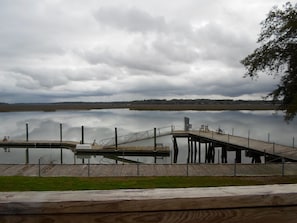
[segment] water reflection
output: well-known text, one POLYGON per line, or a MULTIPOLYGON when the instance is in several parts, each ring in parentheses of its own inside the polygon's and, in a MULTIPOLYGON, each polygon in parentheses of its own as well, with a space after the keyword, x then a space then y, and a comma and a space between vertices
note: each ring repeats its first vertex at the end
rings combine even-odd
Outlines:
MULTIPOLYGON (((10 140, 17 139, 26 139, 26 123, 28 123, 29 131, 29 140, 60 140, 60 122, 63 126, 63 140, 81 141, 81 126, 84 126, 84 138, 85 142, 92 143, 95 139, 97 143, 104 139, 114 136, 114 128, 117 127, 118 135, 124 135, 130 133, 152 129, 172 125, 177 129, 183 129, 183 124, 184 117, 189 117, 192 125, 194 129, 199 129, 202 124, 208 125, 210 129, 214 129, 221 128, 226 133, 242 136, 254 138, 286 145, 293 146, 294 140, 297 142, 297 120, 295 119, 289 124, 283 121, 282 114, 275 114, 274 111, 224 111, 220 112, 182 111, 132 111, 121 109, 117 110, 66 111, 52 112, 18 112, 2 113, 0 117, 1 124, 0 137, 9 136, 10 140)), ((30 163, 38 163, 39 158, 44 156, 44 162, 49 162, 60 163, 61 153, 59 149, 55 149, 47 150, 46 149, 30 149, 30 163)), ((25 149, 11 149, 10 152, 0 149, 0 163, 26 163, 26 158, 25 149)), ((161 158, 156 160, 154 157, 123 157, 121 158, 147 163, 172 163, 172 157, 161 158)), ((187 140, 179 139, 178 143, 180 148, 178 159, 178 163, 183 163, 187 162, 187 140)), ((63 163, 81 163, 84 161, 83 157, 75 157, 71 151, 63 149, 63 163)), ((99 156, 89 158, 91 163, 115 163, 116 161, 107 157, 99 156)), ((170 136, 166 137, 158 138, 158 143, 172 147, 172 140, 170 136)), ((153 140, 144 140, 140 145, 153 145, 153 140)), ((228 162, 233 162, 235 155, 230 154, 228 157, 228 162)), ((245 159, 246 162, 251 162, 251 159, 245 159)), ((215 161, 219 160, 218 156, 215 161)))

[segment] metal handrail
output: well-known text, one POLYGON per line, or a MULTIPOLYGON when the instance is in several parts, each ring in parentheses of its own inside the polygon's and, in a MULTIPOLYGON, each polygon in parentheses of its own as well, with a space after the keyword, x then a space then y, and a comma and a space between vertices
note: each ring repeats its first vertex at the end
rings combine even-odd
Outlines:
MULTIPOLYGON (((120 136, 117 137, 117 143, 120 144, 125 144, 144 140, 154 138, 154 129, 150 129, 150 130, 143 131, 134 133, 132 133, 120 136)), ((164 127, 156 128, 156 137, 167 136, 165 135, 170 135, 174 128, 173 126, 168 126, 164 127)), ((115 137, 111 137, 111 138, 102 139, 100 142, 100 145, 107 146, 115 145, 115 137)))

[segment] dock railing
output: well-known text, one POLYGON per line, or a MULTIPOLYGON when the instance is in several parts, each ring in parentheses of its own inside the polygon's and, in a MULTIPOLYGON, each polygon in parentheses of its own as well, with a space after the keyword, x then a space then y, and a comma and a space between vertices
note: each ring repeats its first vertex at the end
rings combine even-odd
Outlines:
POLYGON ((164 127, 156 128, 139 132, 134 133, 130 133, 125 135, 110 138, 102 139, 99 143, 100 145, 107 146, 111 146, 116 145, 116 139, 118 145, 123 144, 125 144, 135 142, 149 139, 153 139, 155 137, 160 137, 170 135, 174 129, 174 126, 168 126, 164 127))

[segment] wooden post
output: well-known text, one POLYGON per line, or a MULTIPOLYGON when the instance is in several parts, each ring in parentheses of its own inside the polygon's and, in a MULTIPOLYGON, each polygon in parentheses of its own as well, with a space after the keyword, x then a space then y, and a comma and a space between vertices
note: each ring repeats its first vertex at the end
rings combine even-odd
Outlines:
POLYGON ((215 163, 215 145, 216 144, 212 143, 211 150, 211 163, 215 163))
POLYGON ((63 148, 61 148, 60 151, 60 159, 62 165, 63 163, 63 148))
POLYGON ((220 162, 220 150, 218 148, 218 165, 220 162))
POLYGON ((62 142, 62 123, 60 123, 60 142, 62 142))
POLYGON ((190 140, 191 144, 190 143, 191 151, 191 163, 193 163, 193 139, 191 136, 190 140))
MULTIPOLYGON (((28 143, 29 139, 29 133, 28 128, 29 130, 28 125, 28 123, 26 123, 26 140, 28 143)), ((26 148, 26 164, 29 164, 29 148, 26 148)))
POLYGON ((198 162, 197 161, 197 144, 196 137, 194 143, 195 148, 194 157, 194 163, 198 162))
POLYGON ((188 152, 187 163, 191 162, 190 161, 190 138, 188 135, 188 152))
POLYGON ((154 128, 154 149, 156 150, 157 145, 156 136, 157 138, 156 132, 156 128, 154 128))
POLYGON ((117 128, 115 128, 115 143, 116 151, 118 148, 118 139, 117 128))
POLYGON ((201 163, 201 143, 199 139, 199 154, 198 154, 199 156, 198 161, 199 159, 199 163, 201 163))
POLYGON ((227 149, 225 145, 223 148, 222 146, 222 150, 221 161, 223 163, 227 163, 227 149))
POLYGON ((26 148, 26 164, 29 164, 29 148, 26 148))
POLYGON ((28 127, 28 123, 26 123, 26 140, 28 143, 29 139, 29 134, 28 127))
POLYGON ((81 126, 81 144, 84 144, 84 126, 81 126))
POLYGON ((241 151, 242 150, 238 149, 236 151, 236 161, 237 163, 241 163, 241 151))
POLYGON ((177 137, 173 137, 173 141, 174 153, 173 162, 176 163, 177 163, 178 153, 178 146, 176 138, 177 137))
POLYGON ((293 149, 295 146, 294 144, 295 142, 294 143, 295 139, 293 136, 293 141, 292 145, 293 149))

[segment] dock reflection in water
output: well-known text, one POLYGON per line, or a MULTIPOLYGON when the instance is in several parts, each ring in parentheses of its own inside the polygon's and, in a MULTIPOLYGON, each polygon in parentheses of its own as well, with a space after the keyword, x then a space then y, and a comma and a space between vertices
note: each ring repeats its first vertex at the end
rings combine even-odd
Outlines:
MULTIPOLYGON (((80 142, 81 138, 81 126, 85 126, 84 133, 84 139, 85 143, 99 142, 103 139, 112 137, 116 126, 119 136, 143 131, 144 130, 173 125, 177 129, 183 129, 184 116, 190 118, 193 129, 199 129, 202 124, 207 124, 210 129, 214 130, 220 127, 227 133, 245 137, 249 137, 260 140, 273 142, 286 145, 293 147, 294 141, 297 137, 297 122, 295 119, 291 124, 284 123, 282 114, 276 115, 272 115, 273 111, 254 112, 248 111, 233 111, 215 112, 193 111, 132 111, 120 109, 121 110, 102 110, 63 112, 62 111, 49 113, 41 112, 14 112, 1 114, 0 119, 2 126, 0 130, 0 136, 9 136, 11 140, 26 140, 26 123, 28 123, 29 140, 60 140, 60 124, 63 124, 63 140, 80 142)), ((39 158, 44 156, 44 160, 60 163, 61 153, 63 157, 63 163, 82 163, 86 161, 82 156, 76 157, 72 151, 67 149, 57 149, 29 148, 30 158, 29 163, 38 163, 39 158)), ((161 163, 168 164, 173 162, 173 157, 143 157, 139 156, 129 157, 125 154, 117 157, 124 159, 117 161, 101 155, 91 156, 85 157, 95 164, 103 163, 110 164, 123 161, 125 159, 135 162, 150 163, 161 163)), ((9 150, 4 148, 0 150, 0 163, 26 163, 26 149, 12 148, 9 150)), ((178 139, 179 151, 177 163, 187 163, 188 159, 188 143, 187 139, 178 139)), ((173 150, 172 136, 164 136, 157 139, 157 143, 170 147, 171 151, 173 150)), ((141 142, 131 143, 127 146, 154 146, 154 139, 149 139, 141 142)), ((245 152, 242 152, 242 162, 247 163, 251 163, 253 158, 245 157, 245 152)), ((230 152, 228 159, 228 163, 233 163, 236 155, 235 152, 230 152)), ((221 162, 216 154, 215 163, 221 162)), ((205 155, 202 150, 201 156, 205 155)))

